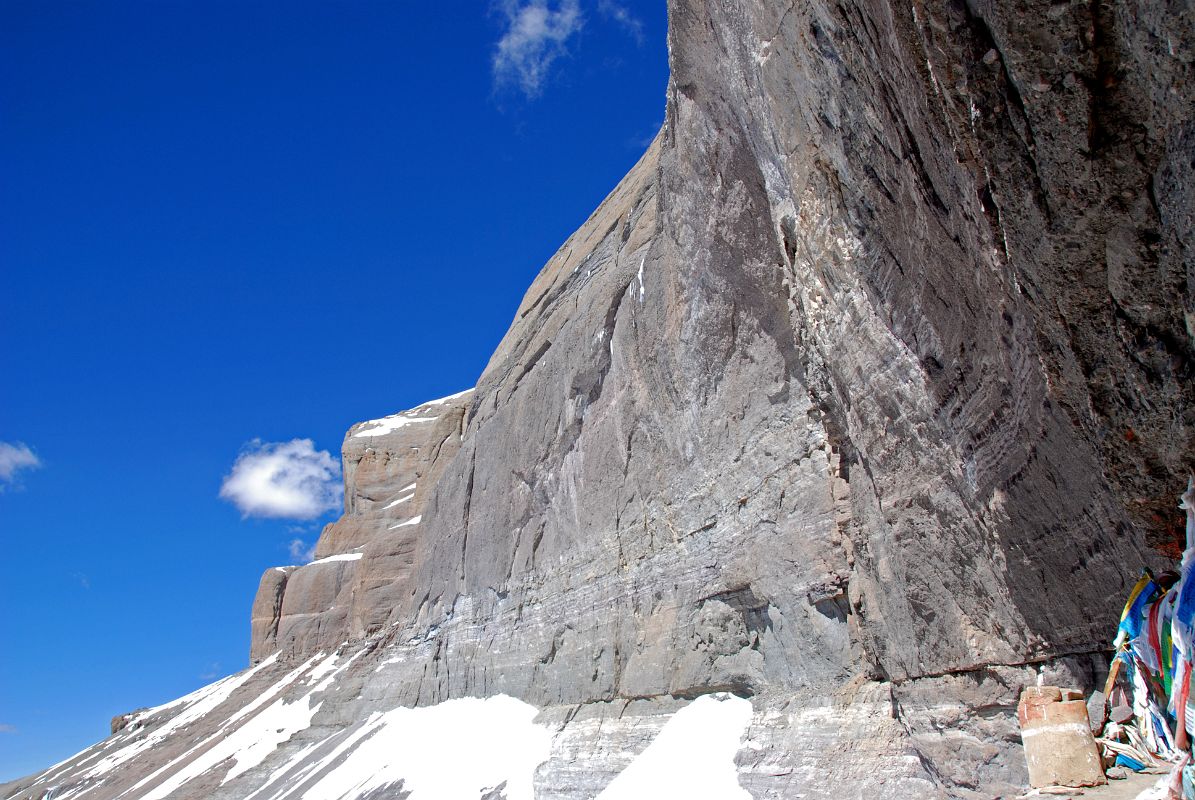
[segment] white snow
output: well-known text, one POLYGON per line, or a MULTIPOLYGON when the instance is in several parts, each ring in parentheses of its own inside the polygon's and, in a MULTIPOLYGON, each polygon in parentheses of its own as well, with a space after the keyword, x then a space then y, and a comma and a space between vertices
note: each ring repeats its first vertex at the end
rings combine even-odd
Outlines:
MULTIPOLYGON (((314 660, 323 654, 316 654, 256 697, 222 724, 219 729, 151 773, 120 795, 120 798, 132 793, 140 800, 146 799, 136 793, 156 780, 159 776, 168 775, 167 780, 153 789, 147 797, 159 792, 167 793, 188 780, 202 773, 230 754, 226 753, 216 761, 209 761, 204 748, 220 739, 225 731, 273 698, 311 665, 314 660), (186 763, 195 752, 203 753, 199 757, 186 763), (181 765, 181 770, 170 774, 181 765)), ((221 742, 208 752, 221 750, 221 742)))
POLYGON ((156 713, 182 705, 182 709, 173 718, 149 732, 145 737, 115 751, 101 760, 80 778, 79 782, 100 777, 112 769, 125 763, 156 744, 176 731, 198 720, 222 704, 242 685, 258 672, 270 666, 278 658, 275 653, 255 667, 239 674, 227 677, 170 703, 142 712, 136 719, 140 721, 147 720, 156 713))
POLYGON ((385 435, 411 424, 425 422, 430 422, 439 418, 438 414, 433 411, 419 414, 421 410, 440 405, 463 396, 473 391, 472 387, 464 391, 438 399, 426 402, 412 409, 382 418, 361 423, 365 426, 375 426, 367 428, 364 427, 353 434, 353 438, 385 435))
POLYGON ((639 267, 637 277, 639 285, 638 296, 639 302, 643 303, 645 291, 643 273, 646 257, 644 256, 639 267))
POLYGON ((412 792, 411 800, 439 800, 449 798, 477 798, 482 790, 506 782, 505 795, 509 800, 533 800, 533 770, 549 756, 552 737, 550 729, 533 724, 538 709, 511 697, 500 695, 484 699, 468 698, 450 700, 434 706, 413 709, 399 708, 370 718, 356 739, 361 742, 336 769, 302 792, 304 800, 337 800, 358 797, 379 787, 401 780, 405 790, 412 792))
MULTIPOLYGON (((146 735, 127 743, 117 742, 114 748, 105 743, 93 748, 96 752, 75 763, 75 769, 104 756, 79 777, 75 787, 59 797, 63 800, 94 787, 93 780, 103 783, 105 774, 131 760, 176 730, 193 722, 222 704, 229 696, 255 673, 273 663, 277 655, 270 657, 254 668, 241 674, 227 677, 168 703, 142 711, 133 717, 121 735, 125 735, 144 726, 147 721, 161 712, 181 706, 182 710, 172 719, 146 735)), ((36 783, 53 780, 58 777, 50 768, 36 783)), ((75 760, 76 756, 55 766, 65 765, 75 760)))
MULTIPOLYGON (((338 655, 316 654, 267 688, 225 720, 217 731, 193 743, 187 750, 151 773, 120 796, 141 800, 161 800, 192 780, 207 773, 224 772, 222 783, 226 783, 263 762, 278 746, 309 725, 320 704, 311 702, 315 695, 328 689, 339 674, 366 652, 362 649, 343 663, 338 655), (281 697, 288 688, 309 686, 295 699, 289 701, 281 697), (164 780, 156 786, 149 787, 164 776, 164 780)), ((197 719, 218 706, 253 674, 274 662, 274 656, 248 672, 215 683, 165 706, 143 712, 139 719, 182 704, 182 711, 157 730, 151 730, 147 737, 121 747, 84 777, 90 779, 75 785, 63 798, 93 789, 104 782, 104 774, 113 767, 125 762, 168 733, 197 719)))
POLYGON ((738 784, 735 758, 742 737, 752 718, 752 706, 749 700, 725 694, 703 695, 680 710, 668 721, 652 743, 597 796, 597 800, 639 800, 646 798, 683 797, 687 800, 751 800, 751 795, 738 784))
POLYGON ((405 496, 399 498, 393 501, 384 507, 384 509, 389 509, 394 507, 402 503, 406 502, 410 500, 415 496, 413 492, 405 496))
POLYGON ((290 773, 299 765, 303 763, 311 752, 324 745, 327 740, 316 742, 302 749, 283 765, 274 771, 261 787, 244 799, 253 800, 273 787, 284 778, 289 778, 268 800, 280 800, 287 795, 291 787, 299 785, 310 775, 317 772, 334 763, 344 753, 350 750, 362 739, 377 729, 380 715, 375 714, 365 723, 354 729, 323 757, 308 763, 292 775, 290 773))
POLYGON ((235 715, 214 735, 140 782, 130 791, 135 791, 196 752, 200 754, 138 800, 161 800, 185 784, 231 758, 234 763, 225 774, 220 784, 226 783, 259 764, 280 744, 308 726, 321 703, 312 704, 312 697, 328 687, 336 674, 346 668, 360 653, 338 667, 339 655, 335 654, 326 657, 321 653, 312 657, 280 680, 235 715), (302 675, 307 685, 316 684, 299 698, 291 701, 279 699, 224 737, 220 738, 225 731, 285 691, 302 675), (219 740, 208 748, 212 740, 219 740))
POLYGON ((414 482, 400 490, 402 492, 411 492, 415 490, 418 483, 414 482))
POLYGON ((472 392, 474 388, 470 388, 463 391, 441 398, 424 403, 423 406, 429 406, 440 405, 452 400, 462 397, 472 392))
POLYGON ((434 415, 425 417, 413 416, 413 412, 402 412, 402 413, 363 423, 363 425, 374 426, 370 428, 362 428, 353 434, 353 438, 370 437, 385 435, 411 424, 435 421, 439 417, 434 415))
MULTIPOLYGON (((230 755, 235 762, 220 783, 226 783, 259 764, 282 743, 299 731, 309 727, 312 717, 323 703, 312 703, 309 695, 291 703, 279 700, 206 753, 202 760, 211 760, 214 765, 230 755)), ((153 800, 153 796, 147 796, 145 800, 153 800)), ((198 775, 207 770, 201 769, 198 775)))
POLYGON ((390 530, 412 525, 417 524, 421 522, 422 516, 418 515, 409 520, 389 527, 390 530))
MULTIPOLYGON (((305 677, 305 681, 308 685, 319 682, 326 677, 339 671, 344 667, 338 669, 336 665, 340 658, 335 654, 317 664, 305 677)), ((325 680, 319 685, 325 688, 328 684, 325 680)), ((354 660, 361 653, 357 653, 350 661, 354 660)), ((316 690, 323 690, 318 687, 316 690)))
MULTIPOLYGON (((306 760, 308 755, 326 744, 330 739, 320 739, 307 745, 291 756, 281 767, 274 770, 264 783, 255 791, 247 796, 246 800, 251 800, 269 789, 277 779, 286 775, 296 766, 306 760)), ((316 666, 308 676, 306 681, 309 685, 313 680, 324 674, 324 679, 312 689, 308 697, 325 690, 332 684, 336 676, 349 667, 356 659, 365 654, 367 650, 360 650, 341 666, 335 666, 335 661, 326 661, 316 666)), ((307 765, 294 776, 294 784, 299 783, 303 777, 324 763, 328 763, 357 740, 351 735, 322 760, 307 765)), ((286 792, 285 788, 273 796, 279 797, 286 792)), ((231 776, 224 781, 230 780, 231 776)))
POLYGON ((309 562, 307 566, 344 561, 355 561, 361 559, 364 553, 359 552, 352 552, 329 556, 315 561, 309 562))
POLYGON ((203 699, 214 700, 201 710, 195 708, 196 718, 222 702, 237 688, 255 674, 272 665, 278 659, 278 654, 273 654, 255 667, 239 675, 232 675, 200 688, 189 694, 165 704, 147 709, 137 714, 137 719, 143 720, 159 712, 179 706, 193 706, 203 699))

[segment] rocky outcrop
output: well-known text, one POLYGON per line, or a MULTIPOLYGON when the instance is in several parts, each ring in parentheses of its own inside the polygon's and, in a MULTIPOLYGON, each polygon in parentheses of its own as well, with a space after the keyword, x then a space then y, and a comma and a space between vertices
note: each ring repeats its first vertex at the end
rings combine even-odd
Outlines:
POLYGON ((264 658, 277 650, 277 636, 282 614, 282 603, 289 576, 298 568, 293 566, 272 568, 263 573, 251 611, 250 660, 253 665, 260 663, 264 658))
POLYGON ((252 609, 250 655, 253 665, 279 650, 292 657, 339 645, 350 638, 361 638, 383 627, 403 598, 415 592, 410 577, 428 493, 459 448, 462 416, 471 390, 386 417, 352 426, 341 449, 345 487, 345 515, 324 529, 315 547, 314 560, 306 565, 270 568, 263 574, 252 609))
MULTIPOLYGON (((1122 598, 1143 565, 1160 562, 1182 519, 1173 505, 1193 459, 1192 402, 1193 11, 1180 3, 767 3, 690 1, 670 4, 671 79, 665 127, 638 165, 542 270, 472 394, 352 429, 345 443, 346 516, 323 532, 315 563, 265 576, 254 610, 254 667, 213 696, 145 713, 109 741, 8 794, 31 798, 48 785, 73 787, 73 796, 216 797, 298 797, 348 771, 390 732, 475 698, 509 696, 534 707, 551 741, 533 777, 539 797, 594 797, 631 763, 658 762, 669 720, 750 699, 753 714, 731 755, 740 786, 754 797, 989 797, 1016 791, 1026 779, 1014 712, 1023 685, 1095 686, 1122 598), (219 745, 269 711, 275 698, 307 714, 269 749, 220 755, 219 745), (116 769, 128 751, 150 753, 147 763, 116 769)), ((347 797, 420 791, 415 764, 388 783, 343 783, 347 797)), ((499 785, 488 772, 474 787, 477 797, 499 785)))

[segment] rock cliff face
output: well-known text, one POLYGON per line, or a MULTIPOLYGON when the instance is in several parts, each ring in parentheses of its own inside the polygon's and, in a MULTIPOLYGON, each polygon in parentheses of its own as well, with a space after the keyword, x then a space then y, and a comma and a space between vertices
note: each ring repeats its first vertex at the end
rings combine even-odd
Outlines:
POLYGON ((290 658, 337 646, 350 638, 358 639, 388 623, 410 587, 412 569, 427 498, 445 466, 459 449, 463 413, 471 390, 384 418, 355 425, 347 434, 341 455, 345 480, 345 515, 322 531, 312 563, 299 567, 276 567, 265 572, 252 608, 250 657, 253 664, 278 651, 290 658))
POLYGON ((542 270, 473 392, 353 428, 345 440, 346 516, 323 531, 315 563, 266 572, 253 611, 252 669, 169 706, 138 713, 112 738, 41 775, 6 787, 5 797, 60 797, 440 797, 401 747, 378 762, 370 749, 465 709, 479 731, 504 702, 497 738, 525 736, 534 762, 483 772, 462 796, 615 797, 647 769, 693 769, 666 757, 683 715, 725 732, 744 702, 752 706, 725 749, 699 761, 727 765, 750 797, 995 797, 1025 782, 1014 710, 1020 688, 1039 679, 1085 686, 1097 681, 1122 598, 1143 565, 1159 562, 1181 522, 1174 501, 1195 458, 1192 411, 1195 11, 1186 3, 829 2, 678 1, 670 3, 671 78, 665 126, 639 164, 542 270))

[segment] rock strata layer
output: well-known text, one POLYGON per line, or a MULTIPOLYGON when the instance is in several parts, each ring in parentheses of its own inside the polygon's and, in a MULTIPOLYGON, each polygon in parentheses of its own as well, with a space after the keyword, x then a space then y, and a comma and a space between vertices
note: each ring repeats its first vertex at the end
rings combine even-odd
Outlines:
POLYGON ((1142 566, 1160 564, 1182 521, 1174 502, 1194 461, 1192 393, 1195 12, 1185 3, 922 3, 675 1, 669 4, 671 77, 664 128, 641 161, 541 271, 473 392, 352 428, 345 442, 346 516, 323 531, 313 564, 266 571, 253 611, 252 669, 175 705, 139 713, 109 740, 38 776, 4 787, 4 797, 179 797, 234 798, 436 796, 414 763, 352 782, 374 743, 466 708, 479 725, 508 700, 539 711, 528 729, 513 704, 508 734, 543 744, 542 761, 501 778, 478 771, 475 797, 532 783, 539 798, 592 798, 634 771, 667 770, 670 719, 732 719, 735 703, 751 701, 750 723, 709 764, 727 764, 751 798, 985 798, 1018 793, 1027 780, 1015 714, 1023 685, 1096 686, 1122 599, 1142 566), (278 733, 254 750, 224 744, 257 724, 278 733))
POLYGON ((351 638, 359 639, 384 627, 406 595, 414 593, 411 572, 427 498, 445 466, 459 450, 462 419, 471 390, 384 418, 354 425, 346 436, 342 450, 346 513, 337 521, 325 527, 317 543, 313 561, 305 565, 271 568, 263 574, 252 611, 250 655, 253 665, 276 651, 292 657, 334 647, 351 638))

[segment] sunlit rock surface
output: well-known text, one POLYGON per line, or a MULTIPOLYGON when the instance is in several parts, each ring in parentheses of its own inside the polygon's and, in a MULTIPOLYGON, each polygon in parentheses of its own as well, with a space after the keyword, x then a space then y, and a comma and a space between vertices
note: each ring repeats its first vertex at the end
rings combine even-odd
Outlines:
POLYGON ((350 638, 360 638, 379 629, 391 619, 404 598, 415 591, 410 576, 427 498, 445 466, 459 449, 462 418, 471 390, 380 419, 358 424, 348 432, 342 450, 345 481, 345 514, 336 522, 326 526, 317 543, 314 560, 305 565, 271 568, 263 574, 252 612, 251 659, 255 664, 276 651, 291 657, 322 648, 333 648, 350 638))
POLYGON ((664 128, 641 161, 542 270, 473 392, 352 428, 345 442, 346 515, 321 536, 314 564, 265 573, 253 614, 253 668, 166 708, 142 712, 109 740, 38 776, 3 787, 5 797, 155 798, 624 797, 637 786, 684 786, 698 765, 710 776, 685 797, 984 798, 1018 793, 1026 778, 1014 711, 1021 686, 1031 683, 1094 686, 1122 600, 1143 564, 1159 564, 1181 521, 1174 502, 1192 462, 1193 95, 1194 13, 1188 3, 674 2, 670 3, 671 80, 664 128), (458 757, 437 772, 417 756, 451 730, 462 738, 458 757), (686 763, 674 744, 705 724, 711 749, 686 763), (493 764, 486 748, 511 743, 510 755, 493 764))

